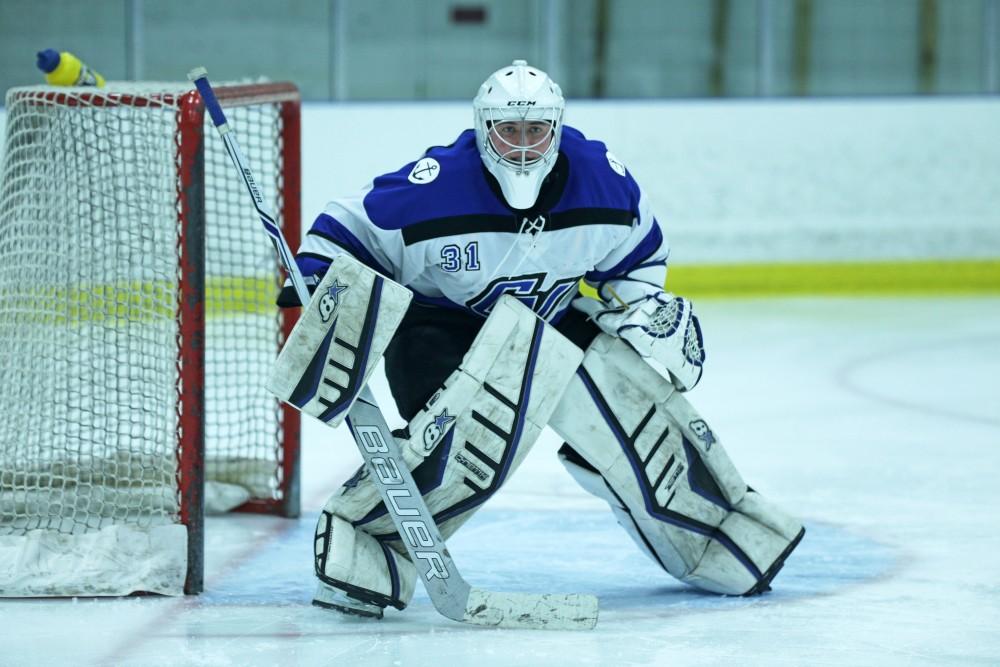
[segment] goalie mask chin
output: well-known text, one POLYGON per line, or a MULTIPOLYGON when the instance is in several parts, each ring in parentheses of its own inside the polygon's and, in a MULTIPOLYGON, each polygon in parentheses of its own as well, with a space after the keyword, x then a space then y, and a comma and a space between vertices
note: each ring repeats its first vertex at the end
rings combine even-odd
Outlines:
POLYGON ((494 72, 482 85, 473 102, 477 147, 487 169, 497 180, 508 204, 515 209, 529 209, 535 204, 543 182, 555 163, 560 142, 564 101, 560 87, 543 72, 527 65, 526 61, 516 59, 512 65, 494 72))

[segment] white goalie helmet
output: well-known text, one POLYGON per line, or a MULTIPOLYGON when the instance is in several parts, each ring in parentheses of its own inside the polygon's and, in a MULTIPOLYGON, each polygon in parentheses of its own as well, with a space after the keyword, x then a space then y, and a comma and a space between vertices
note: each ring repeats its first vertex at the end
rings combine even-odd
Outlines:
POLYGON ((560 88, 545 72, 529 66, 525 60, 515 60, 512 64, 493 73, 482 85, 473 101, 477 144, 482 159, 489 172, 496 178, 509 205, 516 209, 527 209, 535 204, 543 181, 551 170, 558 155, 565 102, 560 88))

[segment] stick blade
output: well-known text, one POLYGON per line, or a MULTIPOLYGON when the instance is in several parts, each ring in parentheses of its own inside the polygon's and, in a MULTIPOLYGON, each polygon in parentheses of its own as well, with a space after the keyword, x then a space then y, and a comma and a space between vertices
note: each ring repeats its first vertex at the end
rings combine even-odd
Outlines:
POLYGON ((492 592, 473 588, 470 592, 463 620, 468 623, 486 626, 508 628, 562 630, 589 630, 595 626, 598 618, 598 600, 594 595, 578 594, 536 594, 492 592))

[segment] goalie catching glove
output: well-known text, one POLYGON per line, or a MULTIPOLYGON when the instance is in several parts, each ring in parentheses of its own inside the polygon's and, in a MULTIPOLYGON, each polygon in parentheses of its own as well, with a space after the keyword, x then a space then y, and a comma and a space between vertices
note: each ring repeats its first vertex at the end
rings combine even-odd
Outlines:
POLYGON ((661 290, 657 290, 617 307, 595 299, 578 296, 573 305, 586 314, 605 332, 620 338, 636 351, 643 360, 681 391, 691 390, 700 380, 706 356, 699 321, 689 300, 661 290))

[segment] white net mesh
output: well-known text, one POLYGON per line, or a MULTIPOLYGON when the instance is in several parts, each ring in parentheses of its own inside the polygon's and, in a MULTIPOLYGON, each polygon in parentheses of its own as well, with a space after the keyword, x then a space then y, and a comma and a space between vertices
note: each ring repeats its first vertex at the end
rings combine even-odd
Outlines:
MULTIPOLYGON (((266 377, 278 349, 280 327, 274 299, 280 287, 277 259, 254 211, 248 209, 249 197, 214 129, 205 152, 207 305, 206 316, 206 459, 208 479, 245 486, 254 498, 278 498, 283 451, 277 401, 264 389, 266 377)), ((283 224, 282 178, 280 118, 276 104, 229 108, 226 112, 230 123, 237 131, 242 149, 275 212, 278 224, 283 224)))
MULTIPOLYGON (((0 415, 0 535, 20 534, 36 529, 79 534, 118 523, 149 525, 178 521, 178 396, 178 349, 190 344, 179 331, 179 161, 178 100, 191 86, 178 84, 112 85, 107 89, 20 88, 8 92, 6 139, 0 199, 0 415)), ((277 261, 247 204, 247 196, 212 128, 206 126, 204 156, 206 253, 205 416, 207 478, 244 487, 247 497, 275 501, 282 495, 282 423, 278 404, 262 387, 281 338, 281 324, 273 299, 278 287, 277 261)), ((228 117, 280 220, 282 208, 281 114, 277 103, 250 101, 226 108, 228 117)))

